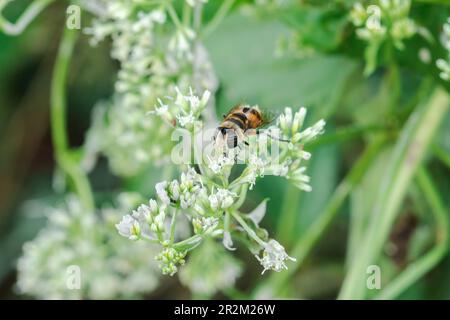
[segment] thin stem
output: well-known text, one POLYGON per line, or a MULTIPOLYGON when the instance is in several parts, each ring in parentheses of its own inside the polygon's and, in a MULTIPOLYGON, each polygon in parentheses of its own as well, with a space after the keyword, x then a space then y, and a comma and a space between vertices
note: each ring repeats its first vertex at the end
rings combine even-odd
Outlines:
POLYGON ((205 27, 202 36, 205 38, 212 34, 217 27, 222 21, 225 17, 234 3, 236 1, 234 0, 224 0, 214 16, 211 20, 205 27))
POLYGON ((186 2, 188 1, 183 1, 184 3, 183 8, 183 12, 182 16, 183 24, 185 27, 188 27, 190 24, 192 16, 192 7, 186 2))
MULTIPOLYGON (((0 14, 0 27, 6 34, 14 36, 21 34, 27 27, 47 6, 55 0, 35 0, 30 4, 18 19, 15 24, 8 21, 0 14)), ((2 7, 0 7, 0 12, 1 14, 2 7)), ((6 5, 8 2, 7 0, 4 4, 6 5)))
POLYGON ((172 245, 174 242, 175 236, 175 232, 176 218, 178 213, 178 209, 176 208, 174 208, 173 211, 172 220, 171 218, 170 232, 170 236, 169 240, 172 245))
POLYGON ((281 292, 291 277, 300 267, 314 246, 318 241, 329 226, 353 188, 357 185, 371 164, 378 152, 383 146, 386 140, 385 136, 380 136, 368 147, 351 170, 338 186, 327 205, 319 217, 296 244, 291 253, 297 260, 291 264, 291 267, 281 273, 273 274, 260 286, 254 291, 253 296, 257 297, 260 293, 270 291, 275 295, 281 292))
POLYGON ((417 173, 417 179, 419 186, 422 190, 424 195, 428 202, 435 220, 437 244, 432 250, 416 261, 412 263, 385 288, 382 291, 375 299, 394 299, 418 280, 439 263, 448 251, 449 241, 449 220, 448 215, 440 198, 436 187, 425 167, 420 167, 417 173))
POLYGON ((183 251, 189 251, 193 249, 199 245, 202 239, 202 236, 200 235, 194 235, 192 236, 179 242, 173 244, 172 247, 178 250, 183 251))
POLYGON ((241 192, 240 192, 238 201, 234 204, 234 208, 239 209, 243 204, 246 198, 246 197, 248 190, 249 185, 247 184, 243 184, 241 187, 241 192))
POLYGON ((265 242, 258 237, 253 229, 251 229, 243 219, 236 211, 232 210, 230 212, 233 217, 235 218, 248 234, 251 238, 255 240, 256 242, 262 246, 265 246, 266 244, 265 242))
POLYGON ((444 90, 437 88, 428 102, 417 109, 410 117, 402 132, 401 136, 393 152, 392 157, 380 188, 378 196, 363 241, 359 247, 350 266, 339 295, 340 299, 363 299, 366 294, 365 280, 367 267, 376 263, 397 214, 415 171, 420 164, 427 149, 449 106, 449 96, 444 90))
POLYGON ((388 87, 386 89, 390 91, 389 108, 388 113, 392 112, 397 108, 401 93, 401 85, 402 87, 399 68, 395 58, 395 48, 393 42, 388 42, 386 50, 387 49, 388 53, 387 53, 389 61, 389 71, 387 79, 387 83, 388 87))
POLYGON ((179 30, 184 30, 183 25, 178 16, 171 2, 168 2, 166 8, 172 21, 179 30))
POLYGON ((195 6, 194 11, 193 26, 196 33, 197 34, 199 34, 200 31, 202 26, 203 6, 202 4, 195 6))
POLYGON ((94 210, 95 207, 91 189, 88 179, 84 172, 70 154, 68 143, 66 123, 66 81, 68 69, 76 40, 76 32, 65 28, 62 40, 61 41, 52 78, 51 93, 51 120, 52 138, 55 151, 56 160, 59 165, 71 180, 74 186, 75 190, 86 210, 94 210))

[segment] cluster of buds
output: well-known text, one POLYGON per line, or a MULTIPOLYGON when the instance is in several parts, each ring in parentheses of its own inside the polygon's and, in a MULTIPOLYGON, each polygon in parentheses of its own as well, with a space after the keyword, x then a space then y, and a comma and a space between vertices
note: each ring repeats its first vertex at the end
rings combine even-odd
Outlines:
POLYGON ((177 265, 185 265, 185 260, 186 252, 182 252, 178 251, 173 248, 165 248, 162 252, 158 254, 155 258, 160 264, 161 271, 164 275, 168 275, 173 276, 178 270, 177 265))
POLYGON ((180 181, 174 180, 170 182, 164 181, 158 183, 155 188, 158 196, 164 204, 169 205, 173 205, 177 207, 181 207, 183 209, 190 207, 194 204, 197 195, 201 192, 203 188, 201 178, 196 172, 193 168, 189 168, 188 171, 182 173, 181 176, 180 181))

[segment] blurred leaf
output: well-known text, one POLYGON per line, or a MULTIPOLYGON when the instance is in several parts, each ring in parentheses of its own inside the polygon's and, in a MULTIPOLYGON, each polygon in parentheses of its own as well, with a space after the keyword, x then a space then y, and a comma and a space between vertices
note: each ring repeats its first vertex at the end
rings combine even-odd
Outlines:
POLYGON ((315 7, 306 5, 291 7, 287 10, 283 11, 281 15, 281 20, 285 22, 289 27, 294 29, 297 33, 297 37, 299 41, 299 49, 306 47, 322 52, 326 52, 334 50, 340 45, 344 35, 345 27, 348 23, 347 18, 347 12, 344 8, 340 8, 333 4, 327 3, 326 7, 315 7))
POLYGON ((349 59, 339 56, 315 56, 304 60, 284 58, 276 58, 274 54, 278 38, 287 32, 287 28, 278 22, 269 20, 260 21, 253 17, 245 17, 235 13, 227 19, 216 32, 214 37, 207 40, 206 45, 210 51, 211 57, 222 85, 222 90, 218 100, 219 104, 219 113, 224 113, 233 105, 242 102, 259 105, 264 108, 275 108, 279 109, 285 106, 291 106, 298 107, 304 105, 310 108, 321 108, 329 103, 339 86, 357 65, 349 59))

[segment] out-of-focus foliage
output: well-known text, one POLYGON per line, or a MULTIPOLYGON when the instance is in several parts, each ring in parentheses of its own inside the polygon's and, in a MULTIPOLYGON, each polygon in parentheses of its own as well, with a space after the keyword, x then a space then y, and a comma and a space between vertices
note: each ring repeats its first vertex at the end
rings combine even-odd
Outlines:
MULTIPOLYGON (((376 298, 449 299, 450 274, 448 248, 450 138, 449 25, 450 7, 447 0, 345 0, 327 1, 323 0, 187 1, 169 1, 183 26, 176 26, 167 10, 164 23, 140 30, 146 20, 138 12, 156 9, 141 2, 112 1, 108 16, 99 15, 91 4, 105 5, 106 1, 75 1, 82 6, 82 26, 89 32, 80 32, 67 76, 67 118, 71 155, 81 169, 88 170, 97 209, 89 211, 81 208, 78 198, 67 198, 74 190, 73 181, 54 163, 48 121, 49 90, 67 2, 53 1, 17 38, 0 33, 0 130, 2 137, 0 160, 0 280, 2 297, 18 297, 23 293, 39 298, 130 298, 152 293, 158 298, 201 297, 376 298), (156 196, 154 185, 161 180, 171 180, 178 169, 167 164, 171 128, 148 114, 160 98, 173 95, 177 84, 186 93, 190 84, 200 94, 206 88, 214 93, 203 120, 216 123, 235 103, 257 104, 279 115, 285 106, 309 108, 308 126, 323 117, 327 122, 326 133, 305 148, 314 155, 309 164, 312 192, 304 194, 282 179, 266 177, 244 196, 241 212, 250 212, 267 198, 267 216, 261 223, 297 261, 287 263, 289 270, 262 276, 254 257, 246 253, 247 237, 233 243, 237 250, 230 253, 220 243, 209 239, 181 260, 186 263, 179 267, 179 280, 160 275, 154 257, 161 250, 148 243, 127 241, 117 234, 114 225, 146 198, 156 196), (361 261, 370 261, 382 269, 382 290, 361 289, 361 261), (83 290, 67 290, 67 268, 73 264, 81 267, 83 290), (119 191, 136 192, 143 197, 123 206, 112 200, 119 191), (202 26, 195 25, 195 5, 203 4, 202 26), (88 45, 92 35, 106 39, 95 48, 88 45), (391 214, 377 220, 380 207, 391 214), (190 57, 175 55, 181 50, 190 57)), ((13 1, 1 12, 7 21, 16 21, 30 2, 13 1)), ((183 221, 179 236, 187 237, 190 225, 183 221)))

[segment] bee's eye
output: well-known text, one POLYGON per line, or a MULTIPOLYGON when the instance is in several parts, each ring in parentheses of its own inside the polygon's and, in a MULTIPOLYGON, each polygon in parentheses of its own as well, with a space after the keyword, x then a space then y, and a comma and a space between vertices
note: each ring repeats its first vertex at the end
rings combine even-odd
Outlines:
POLYGON ((219 129, 222 135, 225 136, 227 129, 223 127, 220 127, 219 129))
POLYGON ((243 110, 244 113, 247 113, 248 112, 250 108, 246 107, 244 107, 243 110))

